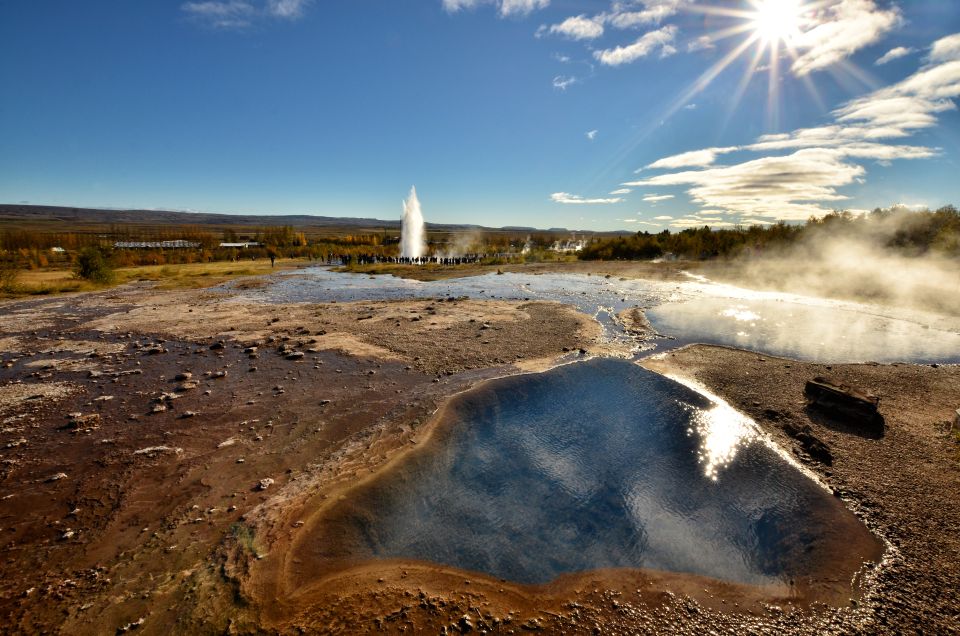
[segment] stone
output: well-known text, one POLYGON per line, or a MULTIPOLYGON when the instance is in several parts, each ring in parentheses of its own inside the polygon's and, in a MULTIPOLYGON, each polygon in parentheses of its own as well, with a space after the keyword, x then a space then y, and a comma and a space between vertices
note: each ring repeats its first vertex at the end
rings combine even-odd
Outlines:
POLYGON ((67 414, 68 421, 62 428, 74 430, 85 429, 95 429, 100 427, 101 418, 99 414, 90 414, 84 415, 78 412, 67 414))
POLYGON ((303 352, 295 351, 287 354, 285 357, 288 360, 298 360, 303 359, 305 354, 303 352))
POLYGON ((818 376, 806 383, 803 394, 808 400, 809 406, 816 408, 828 416, 869 430, 882 432, 885 420, 879 412, 879 398, 834 380, 818 376))
POLYGON ((265 478, 258 481, 257 490, 263 491, 267 490, 270 486, 274 484, 274 480, 271 478, 265 478))
POLYGON ((174 380, 180 382, 185 382, 192 379, 193 375, 191 372, 181 372, 175 376, 174 380))

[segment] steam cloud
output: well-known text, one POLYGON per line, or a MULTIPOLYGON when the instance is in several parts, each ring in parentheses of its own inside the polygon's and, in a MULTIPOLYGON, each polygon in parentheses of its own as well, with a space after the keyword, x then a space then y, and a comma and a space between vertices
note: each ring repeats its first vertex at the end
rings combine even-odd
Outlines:
POLYGON ((899 232, 909 230, 910 217, 906 215, 877 221, 848 228, 821 227, 807 234, 801 242, 781 250, 719 266, 718 275, 745 286, 776 289, 798 294, 856 300, 920 311, 929 311, 952 316, 960 316, 960 260, 932 252, 921 255, 913 255, 887 247, 888 241, 899 232))

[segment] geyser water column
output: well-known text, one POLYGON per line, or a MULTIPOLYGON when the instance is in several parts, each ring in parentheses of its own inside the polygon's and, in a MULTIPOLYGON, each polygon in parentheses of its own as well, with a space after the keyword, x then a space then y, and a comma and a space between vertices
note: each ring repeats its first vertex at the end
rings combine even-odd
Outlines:
POLYGON ((426 255, 425 224, 415 186, 412 186, 409 196, 403 203, 403 211, 401 219, 401 234, 400 255, 404 258, 419 258, 426 255))

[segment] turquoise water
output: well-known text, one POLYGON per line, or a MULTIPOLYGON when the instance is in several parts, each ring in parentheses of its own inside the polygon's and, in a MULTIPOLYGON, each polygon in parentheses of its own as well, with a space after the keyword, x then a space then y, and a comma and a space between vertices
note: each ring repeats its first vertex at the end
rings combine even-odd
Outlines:
POLYGON ((404 460, 401 466, 349 495, 348 501, 325 522, 326 534, 316 549, 331 559, 404 558, 431 561, 524 583, 545 583, 564 573, 611 567, 648 568, 703 575, 747 584, 776 584, 812 574, 818 560, 834 553, 839 545, 849 554, 866 545, 865 559, 878 545, 856 518, 836 499, 759 437, 751 422, 723 404, 716 404, 691 389, 623 360, 598 359, 539 373, 495 381, 455 399, 442 435, 404 460))

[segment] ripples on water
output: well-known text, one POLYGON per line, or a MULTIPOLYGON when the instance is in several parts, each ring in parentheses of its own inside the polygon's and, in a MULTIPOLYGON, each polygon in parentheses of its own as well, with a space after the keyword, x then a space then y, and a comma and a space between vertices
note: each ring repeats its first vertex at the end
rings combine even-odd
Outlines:
MULTIPOLYGON (((525 583, 545 583, 564 573, 611 567, 649 568, 697 574, 748 584, 776 584, 815 573, 817 560, 839 549, 853 557, 875 558, 879 545, 843 505, 760 438, 751 422, 723 404, 716 404, 689 388, 623 360, 598 359, 537 374, 497 380, 454 400, 450 416, 435 439, 374 482, 355 491, 321 524, 328 534, 316 543, 322 556, 332 559, 382 557, 422 559, 525 583)), ((839 579, 849 581, 853 571, 844 571, 839 579)))
POLYGON ((404 299, 444 296, 467 296, 478 299, 551 300, 569 304, 594 317, 603 325, 607 339, 648 351, 693 342, 728 345, 773 355, 826 362, 960 362, 960 319, 890 307, 882 307, 770 292, 760 292, 711 283, 697 276, 683 283, 639 280, 621 280, 574 274, 496 274, 438 281, 423 282, 391 277, 341 273, 318 267, 275 278, 274 284, 255 290, 244 290, 240 296, 275 302, 311 302, 404 299), (613 317, 622 310, 639 306, 647 309, 647 316, 658 332, 676 338, 637 345, 613 317))

